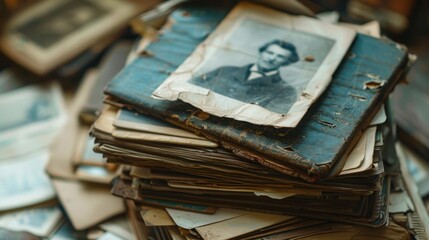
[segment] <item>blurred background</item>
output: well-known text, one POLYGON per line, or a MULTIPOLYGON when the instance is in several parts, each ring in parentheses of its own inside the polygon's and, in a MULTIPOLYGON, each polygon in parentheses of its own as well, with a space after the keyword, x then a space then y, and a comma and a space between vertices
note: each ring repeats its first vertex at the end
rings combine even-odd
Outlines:
MULTIPOLYGON (((107 83, 133 58, 133 54, 148 54, 137 50, 142 46, 141 33, 151 27, 156 29, 161 25, 172 8, 162 9, 150 16, 139 16, 163 1, 159 0, 142 1, 98 1, 86 0, 64 1, 18 0, 0 0, 0 235, 0 239, 132 239, 133 235, 125 205, 121 199, 110 195, 110 183, 119 171, 119 166, 105 163, 102 156, 92 152, 93 140, 87 133, 103 106, 103 90, 107 83)), ((387 106, 397 126, 396 136, 406 153, 411 177, 418 187, 420 196, 429 212, 429 4, 429 0, 299 0, 304 13, 312 12, 318 17, 327 21, 360 24, 378 21, 382 37, 404 44, 417 58, 408 75, 396 88, 390 98, 387 106)), ((266 1, 281 9, 282 1, 266 1)), ((197 1, 169 1, 176 3, 196 4, 197 1)), ((225 5, 234 1, 223 1, 225 5)))

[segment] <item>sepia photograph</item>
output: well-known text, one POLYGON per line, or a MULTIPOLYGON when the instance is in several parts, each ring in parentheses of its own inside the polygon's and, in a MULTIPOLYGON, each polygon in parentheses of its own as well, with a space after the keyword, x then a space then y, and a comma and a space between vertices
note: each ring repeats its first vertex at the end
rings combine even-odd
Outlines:
POLYGON ((299 121, 311 105, 329 84, 332 75, 354 38, 355 32, 349 29, 327 24, 304 17, 297 17, 278 12, 248 3, 243 3, 233 10, 221 24, 167 80, 153 93, 154 97, 173 101, 179 99, 189 103, 211 114, 222 117, 226 117, 261 125, 270 125, 278 127, 294 127, 299 121))
POLYGON ((78 1, 66 0, 62 1, 48 0, 36 3, 33 7, 21 12, 9 20, 5 27, 5 31, 0 39, 0 49, 10 58, 37 74, 42 75, 46 74, 65 63, 95 44, 107 43, 111 39, 113 40, 122 28, 126 25, 129 20, 141 11, 145 4, 130 1, 110 0, 103 1, 91 0, 82 0, 78 1))
POLYGON ((219 49, 208 60, 204 62, 194 78, 190 79, 189 83, 209 89, 221 95, 250 104, 254 104, 280 114, 288 112, 291 107, 302 93, 334 44, 334 40, 306 33, 288 30, 246 19, 231 37, 230 50, 219 49), (255 29, 262 29, 266 34, 261 35, 255 34, 255 29), (252 42, 244 41, 250 37, 254 38, 252 42))
POLYGON ((87 24, 90 24, 103 17, 110 11, 99 5, 87 0, 82 0, 80 1, 65 1, 64 4, 56 6, 55 9, 44 15, 41 15, 32 21, 27 22, 16 28, 15 32, 30 40, 42 48, 48 48, 57 42, 69 36, 87 24))

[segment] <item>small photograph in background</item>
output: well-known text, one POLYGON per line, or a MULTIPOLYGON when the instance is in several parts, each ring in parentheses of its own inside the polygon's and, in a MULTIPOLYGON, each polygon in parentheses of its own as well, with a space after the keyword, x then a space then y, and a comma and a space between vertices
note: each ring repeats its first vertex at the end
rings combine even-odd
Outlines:
POLYGON ((9 19, 9 21, 5 24, 3 34, 0 40, 0 48, 3 53, 16 62, 32 72, 42 76, 49 73, 95 45, 102 43, 107 44, 115 39, 127 25, 129 21, 149 5, 144 2, 134 1, 108 0, 99 1, 95 0, 63 0, 59 1, 53 0, 46 0, 35 3, 29 8, 23 10, 9 19))

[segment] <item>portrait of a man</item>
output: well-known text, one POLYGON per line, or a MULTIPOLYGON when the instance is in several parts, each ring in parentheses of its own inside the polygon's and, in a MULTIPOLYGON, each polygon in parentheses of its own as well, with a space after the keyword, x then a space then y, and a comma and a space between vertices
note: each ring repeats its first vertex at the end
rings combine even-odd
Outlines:
POLYGON ((191 79, 190 83, 203 87, 220 94, 240 101, 257 105, 278 113, 287 113, 290 108, 295 102, 297 98, 297 93, 294 87, 288 84, 281 76, 279 72, 280 68, 286 67, 299 61, 299 57, 296 48, 292 43, 277 39, 270 41, 263 45, 258 49, 258 57, 256 62, 247 64, 243 66, 221 66, 214 70, 191 79))
MULTIPOLYGON (((295 127, 306 113, 310 107, 329 85, 332 75, 346 52, 354 37, 354 33, 342 28, 314 21, 308 18, 297 17, 274 11, 270 11, 248 3, 244 3, 229 14, 222 22, 186 59, 158 88, 153 91, 152 96, 157 99, 162 99, 172 101, 180 100, 190 104, 205 112, 218 117, 224 117, 254 124, 291 128, 295 127)), ((205 35, 203 30, 200 34, 205 35)))

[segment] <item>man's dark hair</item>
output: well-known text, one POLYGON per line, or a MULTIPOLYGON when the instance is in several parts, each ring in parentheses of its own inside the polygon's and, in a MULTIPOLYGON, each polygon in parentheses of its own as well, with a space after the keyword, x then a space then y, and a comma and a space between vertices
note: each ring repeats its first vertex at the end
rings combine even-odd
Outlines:
POLYGON ((259 51, 260 53, 264 51, 271 45, 277 45, 281 47, 290 51, 291 53, 291 55, 287 64, 295 63, 295 62, 299 61, 299 57, 297 53, 296 48, 293 44, 282 40, 278 40, 278 39, 267 43, 259 48, 259 51))

